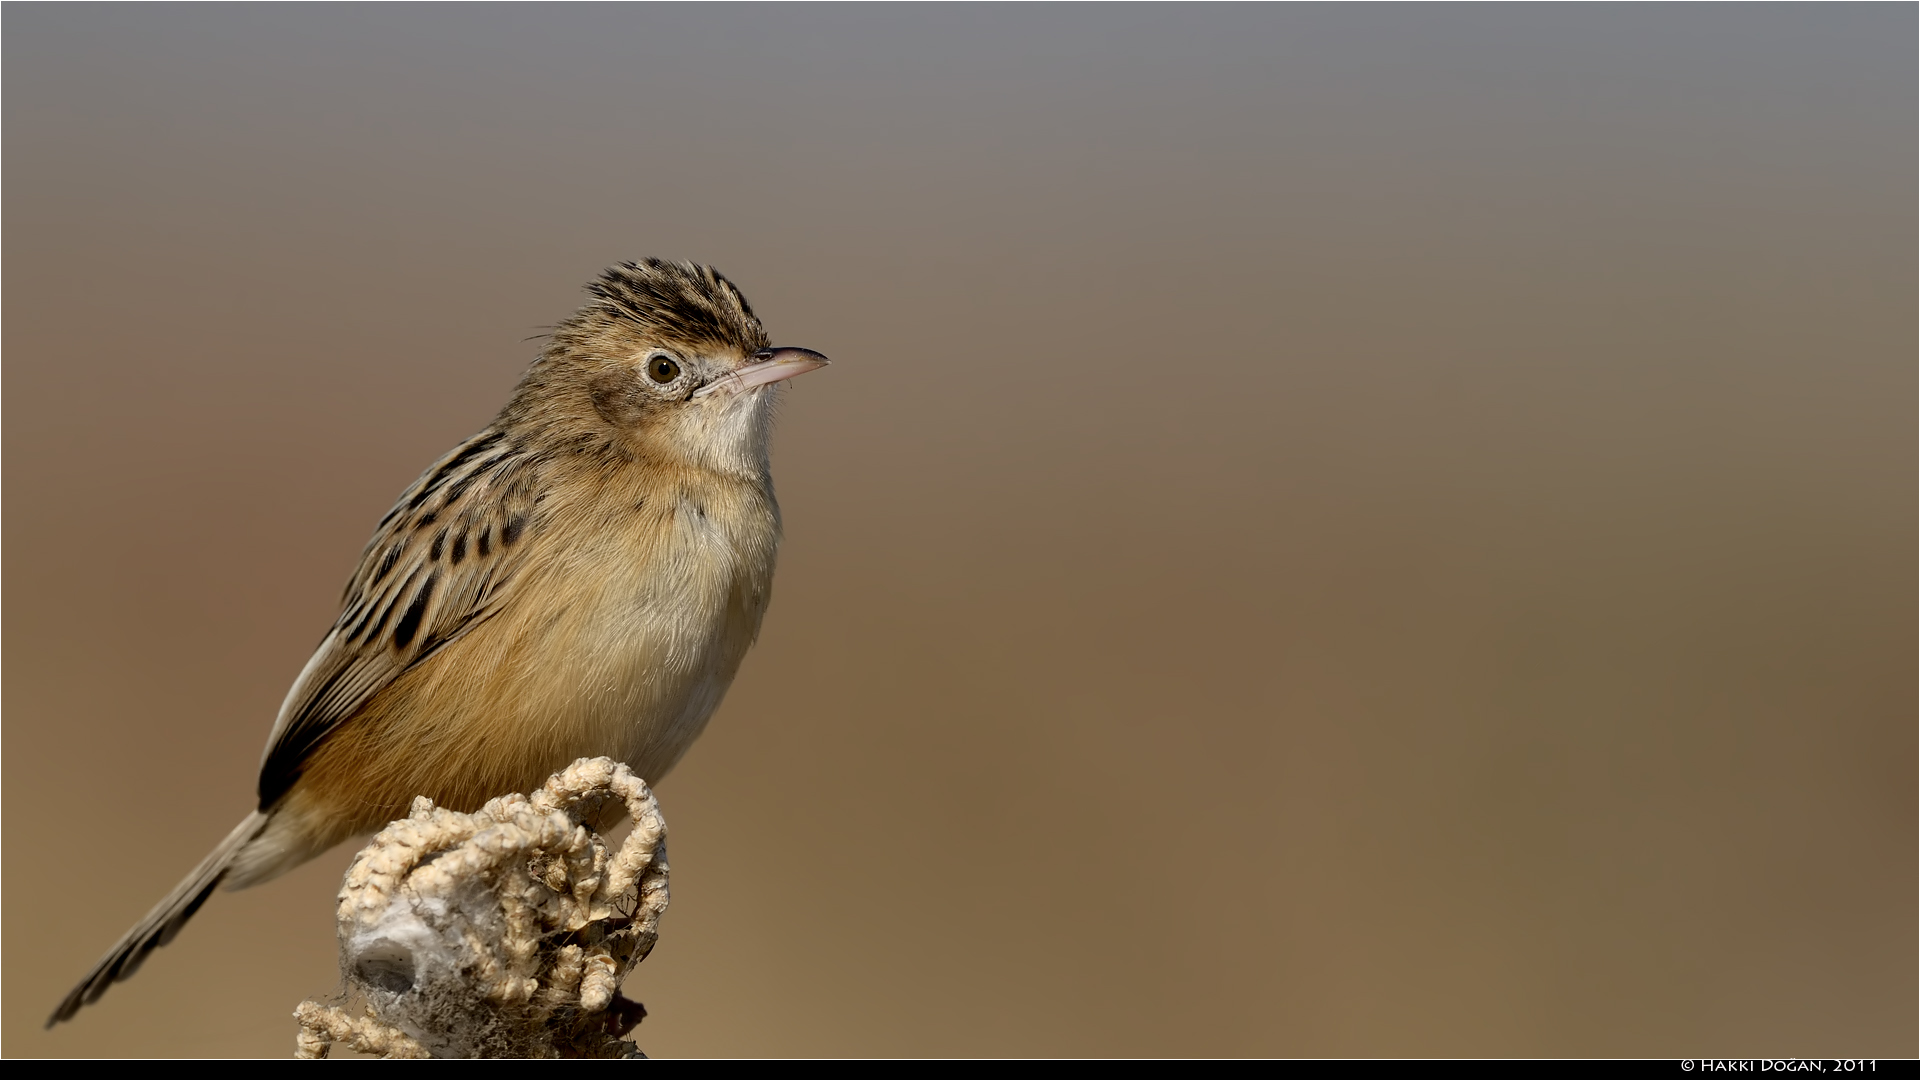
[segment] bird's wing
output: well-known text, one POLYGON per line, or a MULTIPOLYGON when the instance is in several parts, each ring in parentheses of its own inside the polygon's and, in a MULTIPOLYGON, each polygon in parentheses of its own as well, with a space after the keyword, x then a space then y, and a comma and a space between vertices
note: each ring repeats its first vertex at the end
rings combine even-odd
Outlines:
POLYGON ((427 470, 380 523, 343 598, 343 611, 297 679, 282 706, 263 757, 259 785, 260 809, 266 810, 292 786, 312 748, 400 674, 497 612, 506 586, 523 563, 538 504, 532 458, 498 430, 489 429, 464 442, 427 470))

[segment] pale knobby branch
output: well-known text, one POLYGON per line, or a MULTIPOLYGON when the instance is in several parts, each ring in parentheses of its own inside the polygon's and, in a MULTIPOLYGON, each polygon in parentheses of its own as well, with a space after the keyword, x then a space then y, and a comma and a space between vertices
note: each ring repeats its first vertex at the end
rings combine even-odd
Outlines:
POLYGON ((651 950, 668 897, 664 822, 652 793, 625 765, 595 757, 578 760, 531 795, 495 798, 473 815, 449 811, 417 797, 408 818, 389 824, 356 858, 343 884, 337 918, 346 1000, 363 1002, 365 1016, 309 1001, 300 1005, 297 1057, 324 1057, 334 1043, 386 1057, 642 1057, 624 1037, 645 1014, 644 1008, 617 993, 624 978, 651 950), (594 828, 617 815, 622 803, 635 828, 616 853, 594 828))

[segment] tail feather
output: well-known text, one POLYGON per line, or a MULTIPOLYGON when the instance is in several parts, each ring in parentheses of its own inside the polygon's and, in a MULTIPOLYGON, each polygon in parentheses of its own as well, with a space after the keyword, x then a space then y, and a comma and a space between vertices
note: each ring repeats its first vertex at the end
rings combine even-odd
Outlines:
POLYGON ((48 1028, 73 1017, 80 1008, 97 1000, 112 983, 127 979, 134 974, 153 950, 170 942, 226 875, 235 855, 262 831, 268 819, 266 815, 255 811, 242 821, 180 884, 112 947, 65 997, 46 1022, 48 1028))

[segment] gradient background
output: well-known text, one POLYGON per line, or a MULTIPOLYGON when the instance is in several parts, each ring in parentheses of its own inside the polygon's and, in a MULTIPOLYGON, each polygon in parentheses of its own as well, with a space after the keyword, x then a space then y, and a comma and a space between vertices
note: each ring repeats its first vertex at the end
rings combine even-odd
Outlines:
POLYGON ((705 739, 660 790, 673 833, 673 911, 628 991, 651 1009, 639 1042, 652 1055, 1912 1055, 1916 1053, 1915 8, 1228 7, 6 7, 5 28, 5 1048, 8 1055, 290 1054, 295 1003, 336 988, 331 907, 346 848, 256 891, 222 895, 136 978, 51 1035, 37 1026, 65 988, 248 809, 262 740, 377 518, 428 461, 487 421, 581 284, 610 262, 653 254, 714 262, 744 287, 778 341, 826 351, 836 366, 795 385, 775 447, 788 539, 764 636, 705 739))

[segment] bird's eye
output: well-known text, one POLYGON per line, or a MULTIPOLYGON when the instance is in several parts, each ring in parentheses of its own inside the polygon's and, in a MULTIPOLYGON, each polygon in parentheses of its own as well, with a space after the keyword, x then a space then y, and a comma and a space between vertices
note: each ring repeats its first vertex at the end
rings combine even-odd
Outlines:
POLYGON ((647 370, 649 377, 658 384, 665 384, 672 382, 680 373, 680 367, 671 357, 661 356, 656 356, 648 361, 647 370))

